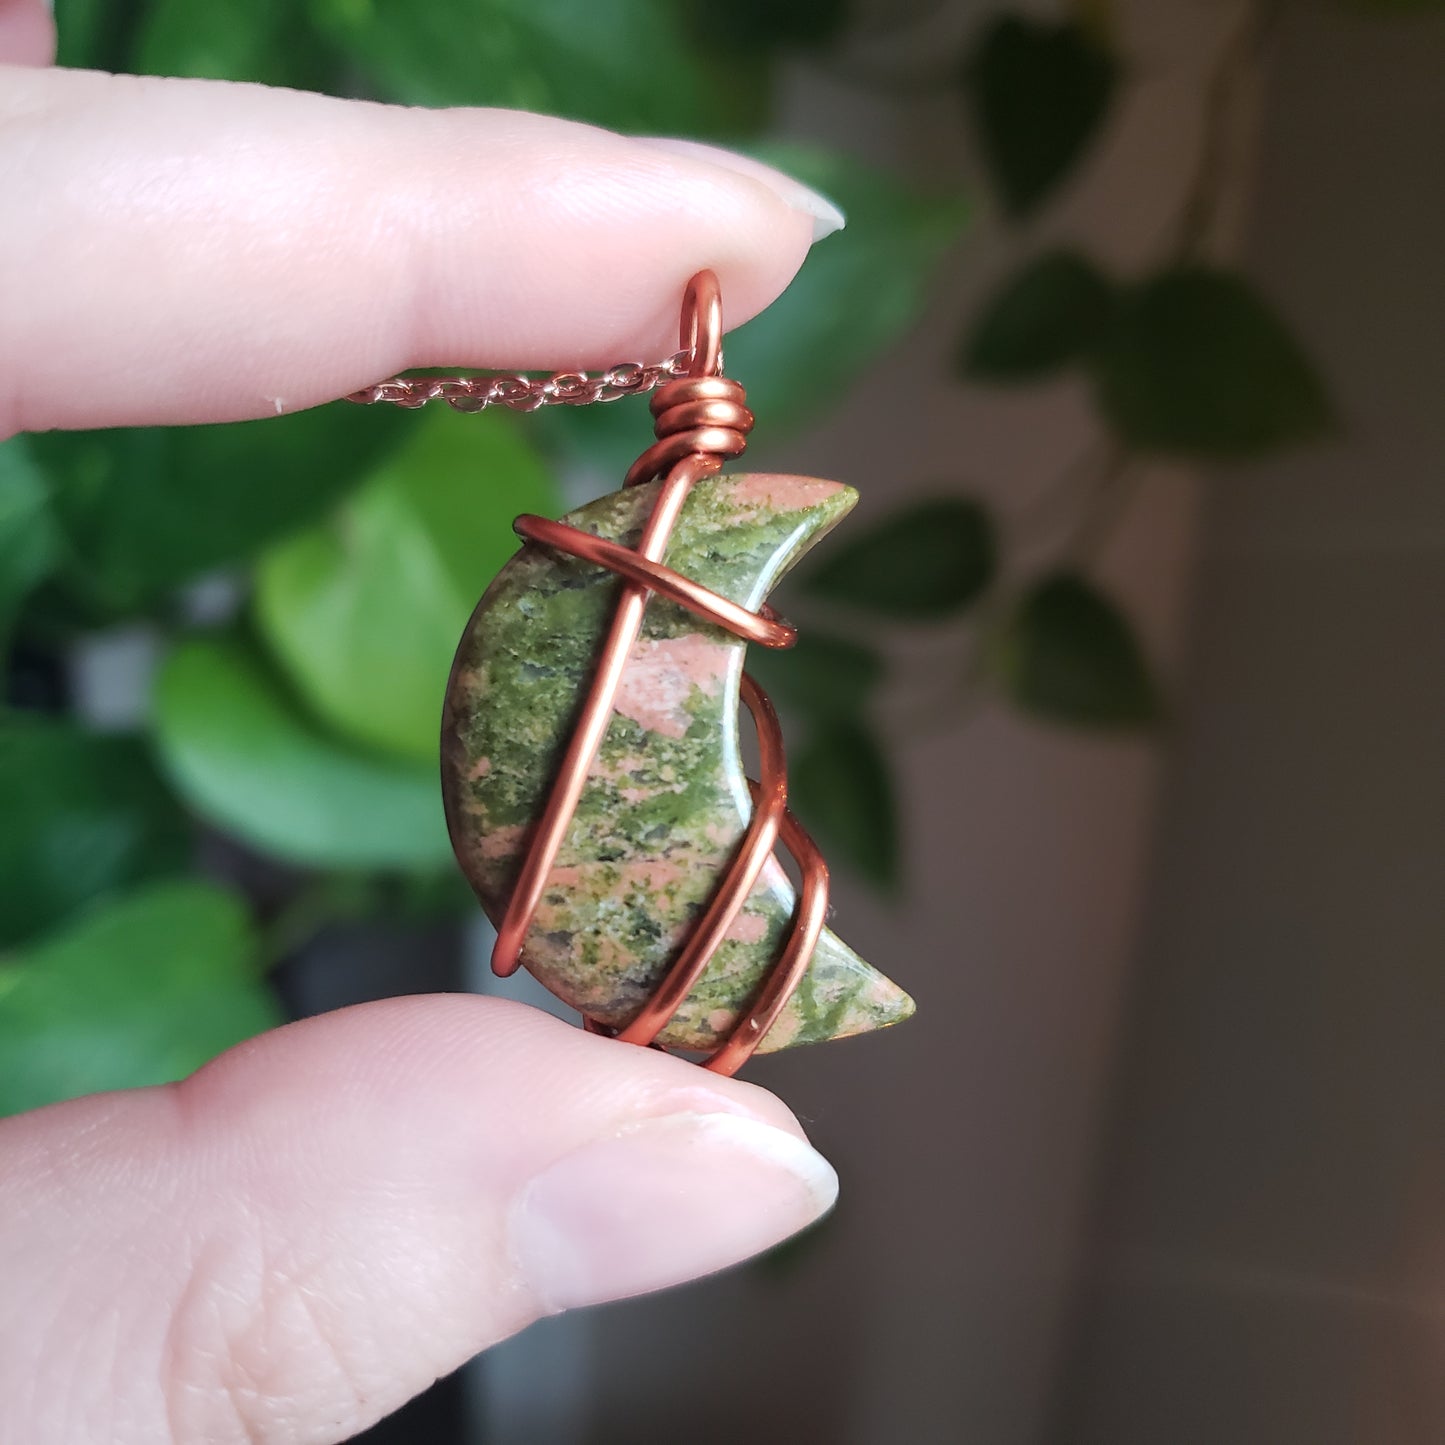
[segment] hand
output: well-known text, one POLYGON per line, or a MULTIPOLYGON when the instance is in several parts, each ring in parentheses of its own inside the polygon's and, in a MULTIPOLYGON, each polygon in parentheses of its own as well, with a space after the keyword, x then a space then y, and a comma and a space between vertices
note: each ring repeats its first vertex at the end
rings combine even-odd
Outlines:
MULTIPOLYGON (((837 1180, 776 1098, 668 1057, 585 1035, 517 1005, 462 996, 391 1000, 296 1024, 244 1044, 178 1085, 77 1100, 0 1123, 0 1438, 36 1445, 80 1441, 341 1441, 537 1315, 664 1287, 734 1263, 804 1227, 831 1205, 837 1180)), ((544 118, 489 111, 416 112, 251 87, 0 67, 0 186, 12 200, 0 241, 0 437, 24 429, 234 420, 314 405, 414 364, 563 368, 660 357, 673 350, 677 298, 688 275, 704 265, 718 270, 734 323, 777 296, 817 234, 840 222, 824 201, 758 164, 701 148, 639 142, 544 118)), ((0 0, 0 60, 42 62, 54 40, 39 0, 0 0)))

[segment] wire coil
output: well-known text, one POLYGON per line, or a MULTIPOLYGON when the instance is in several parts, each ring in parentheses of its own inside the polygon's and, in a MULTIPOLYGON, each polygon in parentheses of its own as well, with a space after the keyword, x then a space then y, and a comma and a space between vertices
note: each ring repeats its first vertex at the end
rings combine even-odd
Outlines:
MULTIPOLYGON (((500 924, 491 966, 500 977, 512 974, 521 962, 521 949, 612 715, 615 699, 650 596, 659 595, 747 641, 774 648, 792 646, 797 632, 765 604, 756 614, 662 564, 668 541, 690 487, 744 451, 754 419, 739 383, 720 375, 722 323, 719 287, 714 273, 706 270, 691 278, 684 296, 679 336, 686 356, 684 373, 658 387, 650 399, 657 439, 630 468, 624 485, 636 486, 662 478, 637 548, 621 546, 559 522, 524 513, 513 525, 522 538, 612 570, 623 582, 591 682, 500 924)), ((757 729, 760 777, 750 784, 755 807, 744 833, 708 902, 660 983, 632 1021, 616 1032, 588 1019, 586 1027, 638 1045, 651 1045, 699 981, 779 842, 799 865, 802 884, 786 941, 753 998, 745 1005, 728 1036, 703 1065, 717 1073, 734 1074, 762 1041, 802 979, 823 928, 828 904, 828 870, 819 850, 788 809, 783 733, 772 704, 754 680, 744 673, 740 695, 757 729)))

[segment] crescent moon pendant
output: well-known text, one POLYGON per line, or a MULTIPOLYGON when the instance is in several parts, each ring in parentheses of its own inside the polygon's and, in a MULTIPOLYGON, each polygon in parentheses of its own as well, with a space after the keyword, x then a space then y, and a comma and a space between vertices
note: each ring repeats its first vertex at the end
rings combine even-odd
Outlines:
MULTIPOLYGON (((738 711, 745 642, 662 597, 653 596, 624 674, 610 723, 521 951, 522 962, 550 991, 591 1019, 619 1030, 630 1022, 662 979, 745 831, 752 807, 739 746, 738 711)), ((538 817, 616 599, 618 577, 604 568, 529 542, 507 564, 481 599, 459 644, 445 703, 442 742, 443 795, 458 860, 489 917, 501 921, 532 822, 538 817)), ((669 544, 666 565, 754 612, 784 573, 856 502, 856 492, 834 481, 743 473, 705 477, 690 491, 669 544)), ((782 948, 797 898, 786 873, 771 858, 706 971, 656 1040, 669 1049, 712 1050, 722 1043, 782 948)), ((760 1044, 760 1053, 859 1033, 904 1020, 915 1010, 911 998, 824 928, 802 981, 760 1044)), ((623 545, 636 545, 658 486, 652 482, 604 496, 568 514, 566 523, 623 545)))

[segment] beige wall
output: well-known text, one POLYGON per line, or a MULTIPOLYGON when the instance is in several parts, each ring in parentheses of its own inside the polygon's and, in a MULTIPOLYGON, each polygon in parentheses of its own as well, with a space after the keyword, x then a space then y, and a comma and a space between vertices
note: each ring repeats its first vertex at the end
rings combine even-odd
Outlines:
POLYGON ((1173 749, 1089 1269, 1046 1441, 1058 1445, 1433 1445, 1445 1439, 1445 164, 1445 16, 1377 21, 1322 4, 1289 9, 1271 67, 1248 264, 1300 325, 1330 375, 1345 412, 1343 443, 1210 481, 1181 729, 1173 749))

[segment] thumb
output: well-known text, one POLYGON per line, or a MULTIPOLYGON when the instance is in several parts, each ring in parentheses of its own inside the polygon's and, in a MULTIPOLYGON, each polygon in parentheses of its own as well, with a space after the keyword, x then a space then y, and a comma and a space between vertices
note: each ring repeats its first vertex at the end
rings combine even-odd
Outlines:
POLYGON ((43 1445, 69 1439, 331 1442, 348 1438, 475 1353, 549 1312, 645 1292, 729 1266, 801 1229, 831 1206, 837 1178, 776 1098, 667 1056, 588 1036, 521 1006, 460 995, 385 1001, 293 1025, 234 1049, 181 1085, 82 1099, 0 1122, 0 1437, 43 1445))

